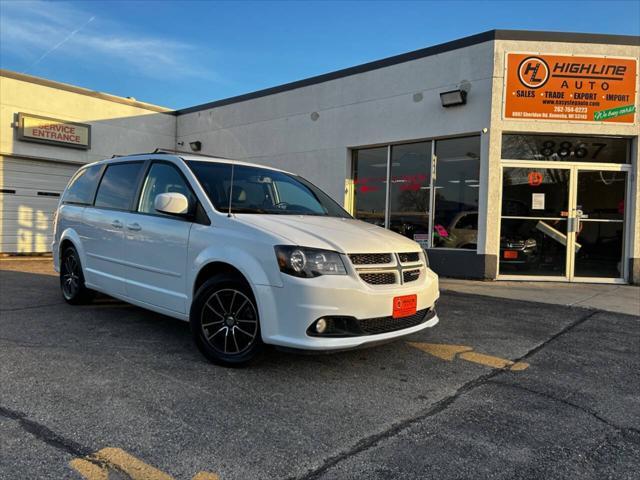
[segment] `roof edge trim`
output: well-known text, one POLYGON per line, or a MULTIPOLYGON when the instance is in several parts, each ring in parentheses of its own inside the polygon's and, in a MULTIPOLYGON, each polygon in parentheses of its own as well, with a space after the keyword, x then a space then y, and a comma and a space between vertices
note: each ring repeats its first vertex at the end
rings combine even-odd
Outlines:
POLYGON ((417 50, 323 74, 292 82, 248 93, 177 110, 173 113, 178 116, 276 94, 316 84, 403 63, 495 40, 536 41, 576 43, 608 44, 621 45, 640 46, 640 36, 560 32, 533 31, 523 30, 490 30, 481 33, 417 50))
POLYGON ((5 69, 0 69, 0 77, 4 77, 35 84, 55 89, 62 90, 112 102, 161 113, 173 114, 175 112, 171 109, 110 94, 100 92, 64 83, 46 79, 5 69))

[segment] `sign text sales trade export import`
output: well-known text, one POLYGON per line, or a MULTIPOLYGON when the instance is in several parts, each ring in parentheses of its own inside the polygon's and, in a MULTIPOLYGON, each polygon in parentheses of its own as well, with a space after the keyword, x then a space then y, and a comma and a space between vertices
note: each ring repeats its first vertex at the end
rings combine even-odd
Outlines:
POLYGON ((90 134, 91 126, 87 124, 83 124, 22 113, 18 113, 18 133, 20 140, 34 142, 51 144, 84 149, 90 148, 90 134))
POLYGON ((636 83, 637 63, 635 59, 605 57, 586 57, 516 53, 508 53, 507 58, 504 113, 504 117, 512 119, 634 123, 636 111, 636 83))

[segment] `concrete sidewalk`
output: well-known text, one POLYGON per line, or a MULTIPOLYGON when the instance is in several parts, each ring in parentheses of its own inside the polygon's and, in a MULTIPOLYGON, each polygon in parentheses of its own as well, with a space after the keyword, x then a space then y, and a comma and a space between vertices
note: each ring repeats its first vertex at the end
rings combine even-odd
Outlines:
POLYGON ((640 287, 627 285, 544 282, 494 281, 480 281, 440 278, 441 290, 511 299, 545 303, 558 305, 575 306, 640 316, 640 287))

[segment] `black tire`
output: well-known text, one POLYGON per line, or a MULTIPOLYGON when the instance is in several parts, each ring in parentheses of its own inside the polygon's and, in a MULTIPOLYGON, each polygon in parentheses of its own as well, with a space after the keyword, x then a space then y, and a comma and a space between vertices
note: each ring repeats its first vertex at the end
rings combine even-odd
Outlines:
POLYGON ((88 303, 93 297, 94 292, 86 287, 79 255, 74 247, 67 247, 63 252, 60 263, 60 285, 63 298, 68 304, 76 305, 88 303))
POLYGON ((218 274, 206 281, 195 294, 190 311, 190 322, 193 338, 200 352, 212 362, 223 366, 234 367, 247 365, 263 348, 257 305, 250 287, 243 279, 227 274, 218 274))

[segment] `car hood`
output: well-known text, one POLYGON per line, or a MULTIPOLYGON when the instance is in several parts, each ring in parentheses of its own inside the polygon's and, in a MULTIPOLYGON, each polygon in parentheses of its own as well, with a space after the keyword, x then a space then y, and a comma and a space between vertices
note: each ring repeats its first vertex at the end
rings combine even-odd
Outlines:
POLYGON ((361 221, 349 218, 296 215, 270 215, 236 214, 236 218, 243 223, 265 231, 282 238, 283 243, 315 248, 328 249, 345 253, 379 253, 408 251, 417 251, 421 249, 420 245, 413 241, 392 231, 361 221))

